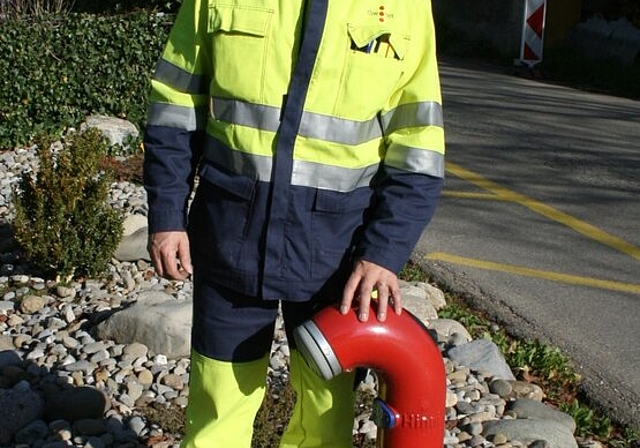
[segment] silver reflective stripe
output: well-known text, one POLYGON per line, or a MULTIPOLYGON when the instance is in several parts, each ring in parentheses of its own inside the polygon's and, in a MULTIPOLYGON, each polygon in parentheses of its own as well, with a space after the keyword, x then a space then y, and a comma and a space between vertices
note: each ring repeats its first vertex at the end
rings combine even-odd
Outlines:
POLYGON ((248 177, 267 182, 271 181, 272 158, 268 156, 263 156, 241 152, 241 151, 232 150, 221 142, 210 136, 209 135, 204 153, 204 158, 233 172, 248 177))
MULTIPOLYGON (((382 132, 377 118, 362 122, 334 117, 315 113, 305 112, 302 117, 300 128, 298 133, 300 136, 348 145, 358 145, 382 137, 382 132)), ((280 124, 281 109, 277 107, 248 103, 235 100, 214 98, 212 102, 211 114, 214 119, 267 131, 276 132, 280 124)))
POLYGON ((436 102, 421 102, 401 105, 382 116, 381 119, 385 134, 387 135, 399 129, 411 127, 432 126, 443 127, 443 115, 442 106, 436 102))
POLYGON ((305 112, 302 118, 299 134, 305 137, 311 138, 348 145, 358 145, 382 137, 382 132, 379 121, 376 117, 364 122, 356 121, 313 113, 305 112))
POLYGON ((147 118, 147 124, 157 126, 164 126, 177 128, 189 131, 199 130, 204 128, 206 124, 206 116, 207 112, 206 107, 201 107, 197 108, 161 103, 150 103, 147 118))
MULTIPOLYGON (((376 117, 366 121, 357 121, 309 112, 304 112, 299 131, 299 136, 348 145, 358 145, 382 137, 382 132, 380 124, 376 117)), ((277 107, 248 103, 235 100, 215 98, 212 101, 212 117, 221 121, 273 132, 277 132, 280 122, 281 109, 277 107)), ((404 128, 423 126, 434 126, 443 127, 442 106, 434 101, 402 105, 383 115, 381 119, 385 134, 404 128)))
MULTIPOLYGON (((379 164, 357 169, 352 169, 296 160, 293 166, 292 185, 310 187, 342 192, 349 192, 359 187, 368 186, 378 169, 379 164)), ((266 182, 271 180, 272 161, 271 157, 245 153, 229 149, 225 144, 209 136, 204 154, 204 158, 235 173, 266 182)))
POLYGON ((211 115, 216 119, 226 122, 273 132, 277 132, 280 122, 280 108, 243 102, 235 100, 213 98, 212 101, 211 115))
POLYGON ((207 94, 209 87, 209 78, 204 75, 199 75, 193 74, 163 59, 160 59, 156 68, 153 78, 158 81, 181 92, 189 94, 207 94))
POLYGON ((355 169, 326 165, 305 161, 294 161, 291 185, 305 186, 340 192, 349 192, 357 188, 362 187, 369 186, 373 177, 378 170, 379 164, 375 164, 367 167, 355 169))
POLYGON ((444 155, 438 152, 430 150, 417 148, 407 147, 395 144, 391 144, 387 151, 384 161, 384 164, 398 169, 415 173, 424 174, 440 178, 444 178, 444 155))

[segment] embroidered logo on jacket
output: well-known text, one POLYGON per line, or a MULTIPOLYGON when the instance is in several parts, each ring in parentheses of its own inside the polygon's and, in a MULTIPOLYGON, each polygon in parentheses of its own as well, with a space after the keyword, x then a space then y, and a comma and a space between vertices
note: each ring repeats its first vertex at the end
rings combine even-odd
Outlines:
POLYGON ((388 11, 384 4, 381 4, 377 9, 369 8, 366 13, 370 16, 376 16, 379 22, 384 22, 387 20, 391 20, 394 18, 394 14, 388 11))

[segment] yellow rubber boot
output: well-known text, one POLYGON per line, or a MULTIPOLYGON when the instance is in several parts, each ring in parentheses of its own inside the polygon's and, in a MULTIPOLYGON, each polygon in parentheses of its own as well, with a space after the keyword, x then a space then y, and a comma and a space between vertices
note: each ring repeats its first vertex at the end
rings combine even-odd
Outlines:
POLYGON ((254 420, 263 400, 265 391, 265 380, 269 358, 266 356, 256 361, 236 363, 213 360, 193 351, 191 357, 189 399, 186 414, 186 434, 180 448, 250 448, 252 437, 254 420))
POLYGON ((354 417, 354 373, 344 373, 329 381, 324 380, 309 368, 299 352, 292 350, 290 360, 290 382, 297 395, 297 399, 292 417, 280 443, 280 448, 353 448, 352 436, 354 417))

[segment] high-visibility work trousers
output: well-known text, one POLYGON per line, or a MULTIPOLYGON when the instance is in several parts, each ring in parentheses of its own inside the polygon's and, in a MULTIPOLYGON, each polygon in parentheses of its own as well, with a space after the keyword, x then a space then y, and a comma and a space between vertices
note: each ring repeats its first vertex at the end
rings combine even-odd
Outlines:
MULTIPOLYGON (((187 430, 181 448, 250 448, 255 417, 264 397, 269 356, 277 312, 277 306, 246 297, 209 283, 199 283, 196 278, 194 285, 194 327, 193 331, 189 397, 187 412, 187 430), (218 337, 217 341, 197 339, 205 336, 210 339, 218 337)), ((329 381, 325 381, 312 371, 295 348, 290 333, 295 326, 315 312, 317 306, 283 302, 282 307, 292 349, 290 359, 290 382, 297 398, 292 417, 281 441, 280 448, 352 448, 352 433, 354 414, 354 374, 343 374, 329 381)))
MULTIPOLYGON (((189 402, 187 410, 187 431, 181 448, 250 448, 253 431, 253 422, 262 402, 265 391, 265 377, 269 357, 249 362, 235 363, 213 360, 194 352, 191 359, 189 402)), ((353 396, 354 374, 344 374, 326 382, 310 369, 297 351, 292 351, 290 380, 297 397, 292 417, 281 441, 280 448, 351 448, 354 404, 353 396)))

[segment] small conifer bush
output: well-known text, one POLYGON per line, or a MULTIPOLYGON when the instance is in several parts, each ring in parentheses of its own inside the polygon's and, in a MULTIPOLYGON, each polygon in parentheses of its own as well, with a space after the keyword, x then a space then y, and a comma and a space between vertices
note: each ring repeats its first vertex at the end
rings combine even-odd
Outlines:
POLYGON ((109 148, 98 130, 87 130, 86 132, 73 134, 55 146, 52 137, 40 137, 38 144, 40 165, 35 173, 24 172, 13 198, 15 209, 14 227, 16 239, 34 266, 56 274, 59 279, 69 279, 75 276, 95 276, 106 270, 109 261, 121 238, 123 215, 110 207, 107 202, 112 176, 100 169, 102 159, 109 148))

